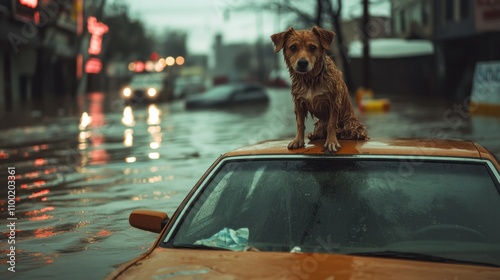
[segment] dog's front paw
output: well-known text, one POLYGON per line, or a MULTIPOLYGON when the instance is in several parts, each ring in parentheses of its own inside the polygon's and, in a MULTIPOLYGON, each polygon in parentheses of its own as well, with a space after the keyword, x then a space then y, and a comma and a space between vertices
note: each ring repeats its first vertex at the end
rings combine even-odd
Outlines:
POLYGON ((297 139, 297 138, 295 139, 291 142, 289 143, 288 148, 289 149, 296 149, 301 148, 305 146, 305 143, 303 139, 297 139))
POLYGON ((324 146, 324 150, 325 152, 334 153, 341 149, 341 145, 337 142, 339 141, 336 140, 332 141, 327 141, 324 146))

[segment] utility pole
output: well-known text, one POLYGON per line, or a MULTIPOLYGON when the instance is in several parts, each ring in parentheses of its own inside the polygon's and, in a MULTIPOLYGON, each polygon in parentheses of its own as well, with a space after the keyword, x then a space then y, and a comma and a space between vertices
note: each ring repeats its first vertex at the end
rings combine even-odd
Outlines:
POLYGON ((369 27, 369 0, 362 0, 363 10, 362 20, 361 25, 361 33, 363 50, 362 67, 362 84, 360 88, 356 92, 356 100, 359 108, 365 103, 365 100, 373 98, 373 92, 371 88, 370 77, 370 47, 369 42, 370 38, 369 27))
POLYGON ((87 3, 82 0, 76 0, 78 9, 77 22, 77 37, 78 35, 77 44, 77 85, 76 89, 78 98, 83 98, 83 96, 86 92, 87 86, 87 75, 84 70, 84 63, 87 59, 85 50, 88 46, 86 43, 89 39, 86 33, 85 34, 86 28, 83 26, 85 25, 86 13, 85 8, 87 3))
POLYGON ((369 36, 370 36, 368 28, 369 22, 369 0, 362 0, 363 8, 362 26, 361 31, 362 29, 363 59, 363 86, 366 91, 371 88, 370 81, 370 53, 369 36))

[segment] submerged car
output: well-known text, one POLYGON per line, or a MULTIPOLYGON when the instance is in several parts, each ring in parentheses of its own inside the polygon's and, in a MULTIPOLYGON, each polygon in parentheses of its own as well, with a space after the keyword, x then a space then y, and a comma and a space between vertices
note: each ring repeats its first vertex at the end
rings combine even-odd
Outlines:
POLYGON ((167 80, 168 75, 165 73, 145 73, 141 74, 137 74, 133 76, 130 82, 122 91, 122 97, 124 101, 128 104, 147 104, 155 102, 163 102, 169 100, 168 79, 167 80))
POLYGON ((228 108, 236 106, 256 104, 268 104, 269 98, 264 87, 255 83, 235 83, 233 84, 228 84, 216 86, 205 92, 190 96, 186 100, 185 105, 187 109, 204 108, 211 108, 226 107, 228 108))
POLYGON ((188 97, 188 96, 204 92, 206 89, 206 80, 202 77, 197 76, 193 77, 179 77, 175 80, 175 84, 173 92, 173 99, 183 99, 188 97))
POLYGON ((366 141, 340 140, 342 147, 336 154, 324 154, 322 141, 308 143, 304 148, 293 150, 286 149, 290 139, 265 142, 231 151, 218 158, 194 187, 171 218, 166 213, 149 210, 136 210, 129 216, 131 226, 161 234, 147 253, 123 265, 107 278, 158 279, 180 277, 207 279, 454 279, 500 279, 500 165, 494 155, 476 143, 464 141, 430 140, 370 140, 366 141))

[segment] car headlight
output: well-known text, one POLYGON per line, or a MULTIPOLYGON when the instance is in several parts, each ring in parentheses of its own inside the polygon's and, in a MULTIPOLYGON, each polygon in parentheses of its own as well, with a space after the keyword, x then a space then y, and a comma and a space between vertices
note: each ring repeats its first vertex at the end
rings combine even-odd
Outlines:
POLYGON ((154 88, 149 88, 147 92, 148 96, 151 97, 155 97, 157 93, 156 89, 154 88))
POLYGON ((123 89, 123 96, 127 98, 131 96, 132 92, 130 88, 127 87, 123 89))

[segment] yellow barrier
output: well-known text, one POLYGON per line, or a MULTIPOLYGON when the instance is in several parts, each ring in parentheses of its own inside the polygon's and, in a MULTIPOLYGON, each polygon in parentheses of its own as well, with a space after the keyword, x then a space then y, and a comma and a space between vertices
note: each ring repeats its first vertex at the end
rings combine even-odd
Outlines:
POLYGON ((471 102, 469 108, 470 113, 473 115, 482 115, 500 117, 500 104, 496 104, 480 103, 471 102))
POLYGON ((356 93, 356 100, 358 108, 360 112, 386 112, 390 110, 390 101, 387 99, 373 99, 373 92, 371 89, 359 88, 356 93))

